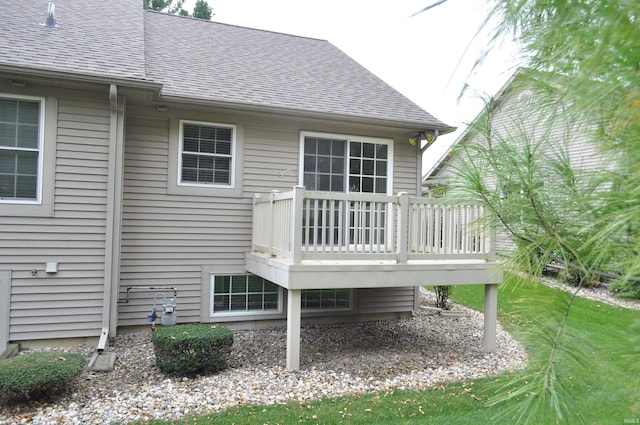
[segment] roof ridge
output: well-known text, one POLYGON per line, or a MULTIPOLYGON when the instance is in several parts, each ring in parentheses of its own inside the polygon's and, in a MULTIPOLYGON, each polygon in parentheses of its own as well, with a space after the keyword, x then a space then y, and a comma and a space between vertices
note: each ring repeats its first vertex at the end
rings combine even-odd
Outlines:
POLYGON ((319 38, 287 33, 281 32, 279 31, 269 30, 246 26, 215 21, 211 20, 207 20, 199 18, 195 18, 191 16, 175 15, 170 14, 150 9, 144 9, 145 13, 146 12, 177 18, 189 19, 194 21, 207 23, 230 27, 240 28, 242 29, 254 31, 274 34, 297 38, 304 39, 312 40, 316 41, 329 42, 327 39, 323 39, 319 38))

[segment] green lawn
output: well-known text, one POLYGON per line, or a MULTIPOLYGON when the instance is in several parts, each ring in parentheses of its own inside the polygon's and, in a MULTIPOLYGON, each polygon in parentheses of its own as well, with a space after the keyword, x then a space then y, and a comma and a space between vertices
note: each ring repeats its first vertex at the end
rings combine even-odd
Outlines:
MULTIPOLYGON (((502 285, 499 294, 499 317, 504 327, 525 344, 531 360, 526 370, 485 379, 445 385, 430 391, 394 391, 276 406, 248 406, 229 409, 221 413, 175 422, 194 424, 391 424, 511 424, 523 422, 518 416, 521 406, 529 404, 530 424, 556 423, 548 392, 544 398, 527 387, 547 363, 550 342, 553 338, 569 295, 542 285, 524 284, 502 285), (493 406, 487 404, 506 392, 505 388, 516 393, 524 388, 523 394, 493 406)), ((628 310, 577 298, 570 311, 565 331, 560 342, 557 361, 553 363, 558 379, 549 382, 564 393, 570 411, 560 423, 615 424, 640 423, 640 312, 628 310)), ((476 309, 483 309, 483 286, 454 287, 452 294, 456 301, 476 309)))

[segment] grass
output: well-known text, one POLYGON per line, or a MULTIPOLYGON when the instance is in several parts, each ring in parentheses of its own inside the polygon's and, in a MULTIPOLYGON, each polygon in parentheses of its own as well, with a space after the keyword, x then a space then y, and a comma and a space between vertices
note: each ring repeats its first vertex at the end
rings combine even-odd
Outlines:
MULTIPOLYGON (((503 285, 499 293, 499 318, 504 327, 524 344, 530 356, 530 364, 525 370, 484 379, 444 385, 429 391, 392 391, 274 406, 242 406, 228 409, 224 412, 172 422, 176 424, 368 424, 510 424, 522 422, 522 406, 528 406, 524 411, 532 414, 529 422, 537 424, 556 423, 557 418, 549 404, 554 399, 546 393, 529 391, 529 386, 543 368, 547 366, 550 347, 569 295, 559 290, 528 283, 503 285), (515 393, 524 388, 523 394, 489 406, 508 391, 515 393)), ((559 423, 612 424, 640 423, 640 313, 578 298, 570 310, 566 327, 560 341, 556 362, 551 363, 559 380, 549 381, 562 393, 569 409, 559 423)), ((483 286, 459 286, 452 289, 453 300, 481 311, 483 304, 483 286)))

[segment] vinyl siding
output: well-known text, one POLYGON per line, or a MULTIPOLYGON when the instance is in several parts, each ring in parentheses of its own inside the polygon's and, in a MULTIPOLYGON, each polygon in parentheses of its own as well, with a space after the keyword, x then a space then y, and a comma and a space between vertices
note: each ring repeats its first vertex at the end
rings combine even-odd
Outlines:
POLYGON ((398 312, 408 312, 413 310, 414 305, 415 287, 408 287, 406 288, 380 288, 360 289, 358 295, 358 307, 359 313, 364 314, 398 312))
MULTIPOLYGON (((612 161, 592 143, 589 141, 593 128, 588 125, 571 125, 560 116, 552 118, 549 114, 553 113, 539 107, 536 112, 523 116, 519 104, 521 91, 508 91, 500 100, 500 104, 493 112, 491 119, 492 137, 518 143, 525 137, 537 143, 549 141, 546 147, 547 153, 559 150, 565 150, 579 182, 583 173, 587 175, 612 166, 612 161)), ((496 248, 498 253, 507 255, 514 250, 513 242, 506 231, 498 229, 496 236, 496 248)), ((448 164, 442 167, 436 178, 444 182, 454 177, 456 166, 461 160, 454 154, 447 159, 448 164)), ((484 137, 471 132, 460 143, 470 144, 485 143, 484 137)))
MULTIPOLYGON (((197 322, 201 320, 201 305, 208 306, 208 295, 203 290, 204 269, 218 273, 245 273, 244 256, 250 249, 251 237, 252 199, 255 193, 265 194, 274 189, 287 191, 297 184, 301 124, 271 124, 243 117, 214 115, 209 121, 236 124, 238 137, 243 137, 242 165, 242 187, 239 195, 229 192, 228 197, 217 190, 213 196, 198 196, 168 191, 171 143, 178 143, 171 136, 171 122, 177 118, 207 121, 206 115, 176 111, 169 115, 142 108, 129 110, 126 125, 120 298, 124 300, 127 287, 169 286, 177 288, 177 322, 197 322)), ((390 289, 389 297, 384 297, 385 289, 371 295, 367 289, 359 292, 366 313, 408 311, 414 307, 414 288, 400 289, 390 289)), ((168 296, 172 292, 141 288, 131 293, 129 303, 119 303, 119 326, 145 325, 156 292, 163 292, 168 296)), ((416 161, 411 148, 394 149, 402 170, 394 175, 394 192, 401 190, 415 193, 416 181, 416 161)), ((328 133, 335 129, 327 128, 328 133)))
MULTIPOLYGON (((46 122, 46 126, 55 126, 56 141, 54 197, 53 217, 4 216, 0 222, 0 269, 12 269, 9 330, 11 341, 58 338, 99 336, 101 327, 105 253, 105 226, 107 186, 107 173, 110 113, 108 103, 98 100, 73 94, 58 96, 57 123, 46 122), (44 268, 46 261, 58 261, 58 273, 46 274, 44 268), (32 269, 38 272, 33 276, 32 269)), ((52 146, 48 139, 45 144, 52 146)))

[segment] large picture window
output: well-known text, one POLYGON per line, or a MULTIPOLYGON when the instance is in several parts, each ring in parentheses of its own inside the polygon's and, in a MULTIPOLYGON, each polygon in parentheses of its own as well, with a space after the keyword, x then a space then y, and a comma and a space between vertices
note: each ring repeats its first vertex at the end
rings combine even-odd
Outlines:
POLYGON ((0 202, 11 203, 36 203, 40 201, 40 192, 42 164, 43 115, 44 111, 42 99, 22 97, 18 98, 0 97, 0 202))
POLYGON ((229 187, 233 186, 235 146, 235 126, 229 125, 205 123, 200 122, 182 121, 180 131, 180 145, 179 172, 180 184, 187 185, 209 185, 221 187, 229 187))

